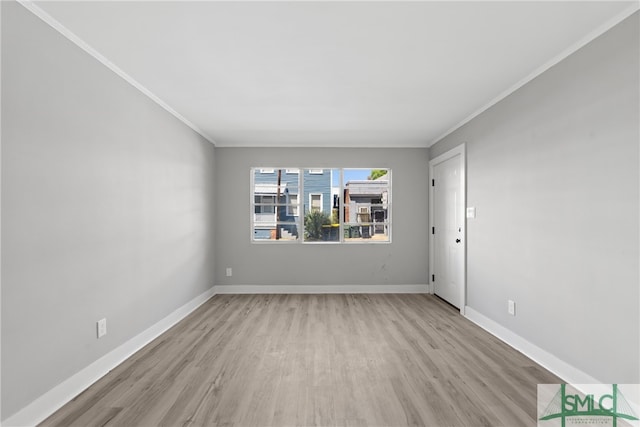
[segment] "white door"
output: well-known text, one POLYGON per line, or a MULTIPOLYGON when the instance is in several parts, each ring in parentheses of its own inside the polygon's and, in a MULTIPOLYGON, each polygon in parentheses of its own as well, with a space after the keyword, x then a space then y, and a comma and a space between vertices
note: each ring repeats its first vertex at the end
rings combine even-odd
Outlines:
POLYGON ((464 145, 435 159, 430 162, 432 183, 431 201, 432 249, 431 277, 434 293, 462 311, 465 303, 465 214, 464 145))

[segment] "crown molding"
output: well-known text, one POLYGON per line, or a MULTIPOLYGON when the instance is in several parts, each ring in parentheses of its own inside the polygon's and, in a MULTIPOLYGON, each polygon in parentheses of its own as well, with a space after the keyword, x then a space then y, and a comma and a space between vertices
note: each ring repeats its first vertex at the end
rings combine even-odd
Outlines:
POLYGON ((143 85, 132 77, 74 33, 30 0, 17 0, 17 2, 58 32, 98 61, 139 91, 190 128, 200 135, 209 142, 216 145, 214 140, 197 126, 179 113, 164 101, 143 85))
POLYGON ((574 53, 627 18, 640 9, 640 1, 636 0, 630 6, 589 33, 588 34, 536 69, 528 75, 507 89, 445 132, 438 137, 432 140, 427 146, 430 147, 440 141, 472 120, 516 91, 549 69, 574 53))

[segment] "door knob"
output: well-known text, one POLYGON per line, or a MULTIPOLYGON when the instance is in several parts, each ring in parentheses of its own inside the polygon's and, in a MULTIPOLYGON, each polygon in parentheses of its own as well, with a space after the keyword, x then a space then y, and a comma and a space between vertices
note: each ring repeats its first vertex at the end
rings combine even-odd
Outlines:
POLYGON ((460 239, 456 239, 456 243, 460 243, 462 241, 460 239))

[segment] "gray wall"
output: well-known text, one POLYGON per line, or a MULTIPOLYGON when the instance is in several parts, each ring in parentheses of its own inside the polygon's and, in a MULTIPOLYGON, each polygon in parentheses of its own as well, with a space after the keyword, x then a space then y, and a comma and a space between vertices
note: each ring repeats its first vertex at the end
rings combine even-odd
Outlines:
POLYGON ((428 162, 426 149, 306 149, 283 148, 261 149, 216 148, 216 193, 218 197, 216 211, 216 285, 400 285, 427 284, 427 246, 428 162), (257 166, 294 167, 388 167, 392 169, 392 244, 341 245, 333 244, 252 244, 250 240, 250 168, 257 166), (225 277, 225 267, 233 267, 233 277, 225 277))
POLYGON ((467 142, 467 205, 477 207, 477 219, 468 220, 467 232, 468 305, 488 317, 601 381, 608 383, 640 383, 639 362, 639 132, 639 27, 637 13, 563 61, 431 148, 429 156, 434 157, 463 141, 467 142), (507 299, 516 300, 517 317, 507 315, 507 299))
MULTIPOLYGON (((215 284, 224 285, 390 285, 427 283, 427 149, 216 149, 207 142, 17 4, 2 2, 2 414, 5 418, 215 284), (250 243, 249 167, 266 165, 300 167, 389 167, 393 169, 393 243, 377 245, 262 245, 250 243), (109 334, 98 341, 95 337, 95 320, 107 317, 109 334), (234 267, 234 277, 224 277, 225 267, 234 267)), ((468 141, 468 206, 477 206, 478 218, 468 222, 468 302, 471 307, 603 382, 640 382, 638 344, 639 175, 638 168, 638 13, 631 18, 501 102, 430 149, 432 158, 463 141, 468 141), (507 316, 506 299, 517 301, 517 317, 507 316)))
POLYGON ((5 419, 44 393, 213 286, 213 253, 214 147, 139 92, 16 3, 2 2, 2 414, 5 419), (104 316, 108 319, 108 335, 97 340, 95 322, 104 316))

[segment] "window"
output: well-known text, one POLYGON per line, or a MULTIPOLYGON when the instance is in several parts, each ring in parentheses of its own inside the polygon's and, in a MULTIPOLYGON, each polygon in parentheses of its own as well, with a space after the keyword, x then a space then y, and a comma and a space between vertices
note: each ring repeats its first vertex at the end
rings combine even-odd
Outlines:
POLYGON ((293 195, 289 195, 289 201, 287 205, 287 215, 294 216, 298 216, 298 195, 296 194, 291 194, 293 195))
POLYGON ((344 169, 277 168, 251 168, 252 242, 268 242, 361 243, 391 242, 391 170, 370 168, 344 169))
POLYGON ((252 184, 252 203, 253 207, 252 226, 252 240, 257 241, 269 241, 273 240, 294 241, 298 239, 299 234, 298 201, 299 179, 298 174, 286 174, 285 169, 265 168, 254 168, 252 172, 251 180, 252 184), (272 171, 267 174, 263 171, 272 171))
POLYGON ((309 197, 310 197, 310 201, 309 203, 311 212, 322 212, 322 194, 310 194, 309 197))
POLYGON ((390 203, 391 185, 390 181, 391 171, 387 169, 372 169, 368 170, 356 169, 345 169, 343 173, 344 211, 343 218, 344 242, 360 242, 364 241, 389 242, 391 225, 390 216, 391 208, 390 203))
POLYGON ((255 198, 256 205, 255 206, 255 213, 258 214, 262 213, 267 214, 267 213, 271 214, 275 214, 275 196, 263 195, 256 195, 255 198))

